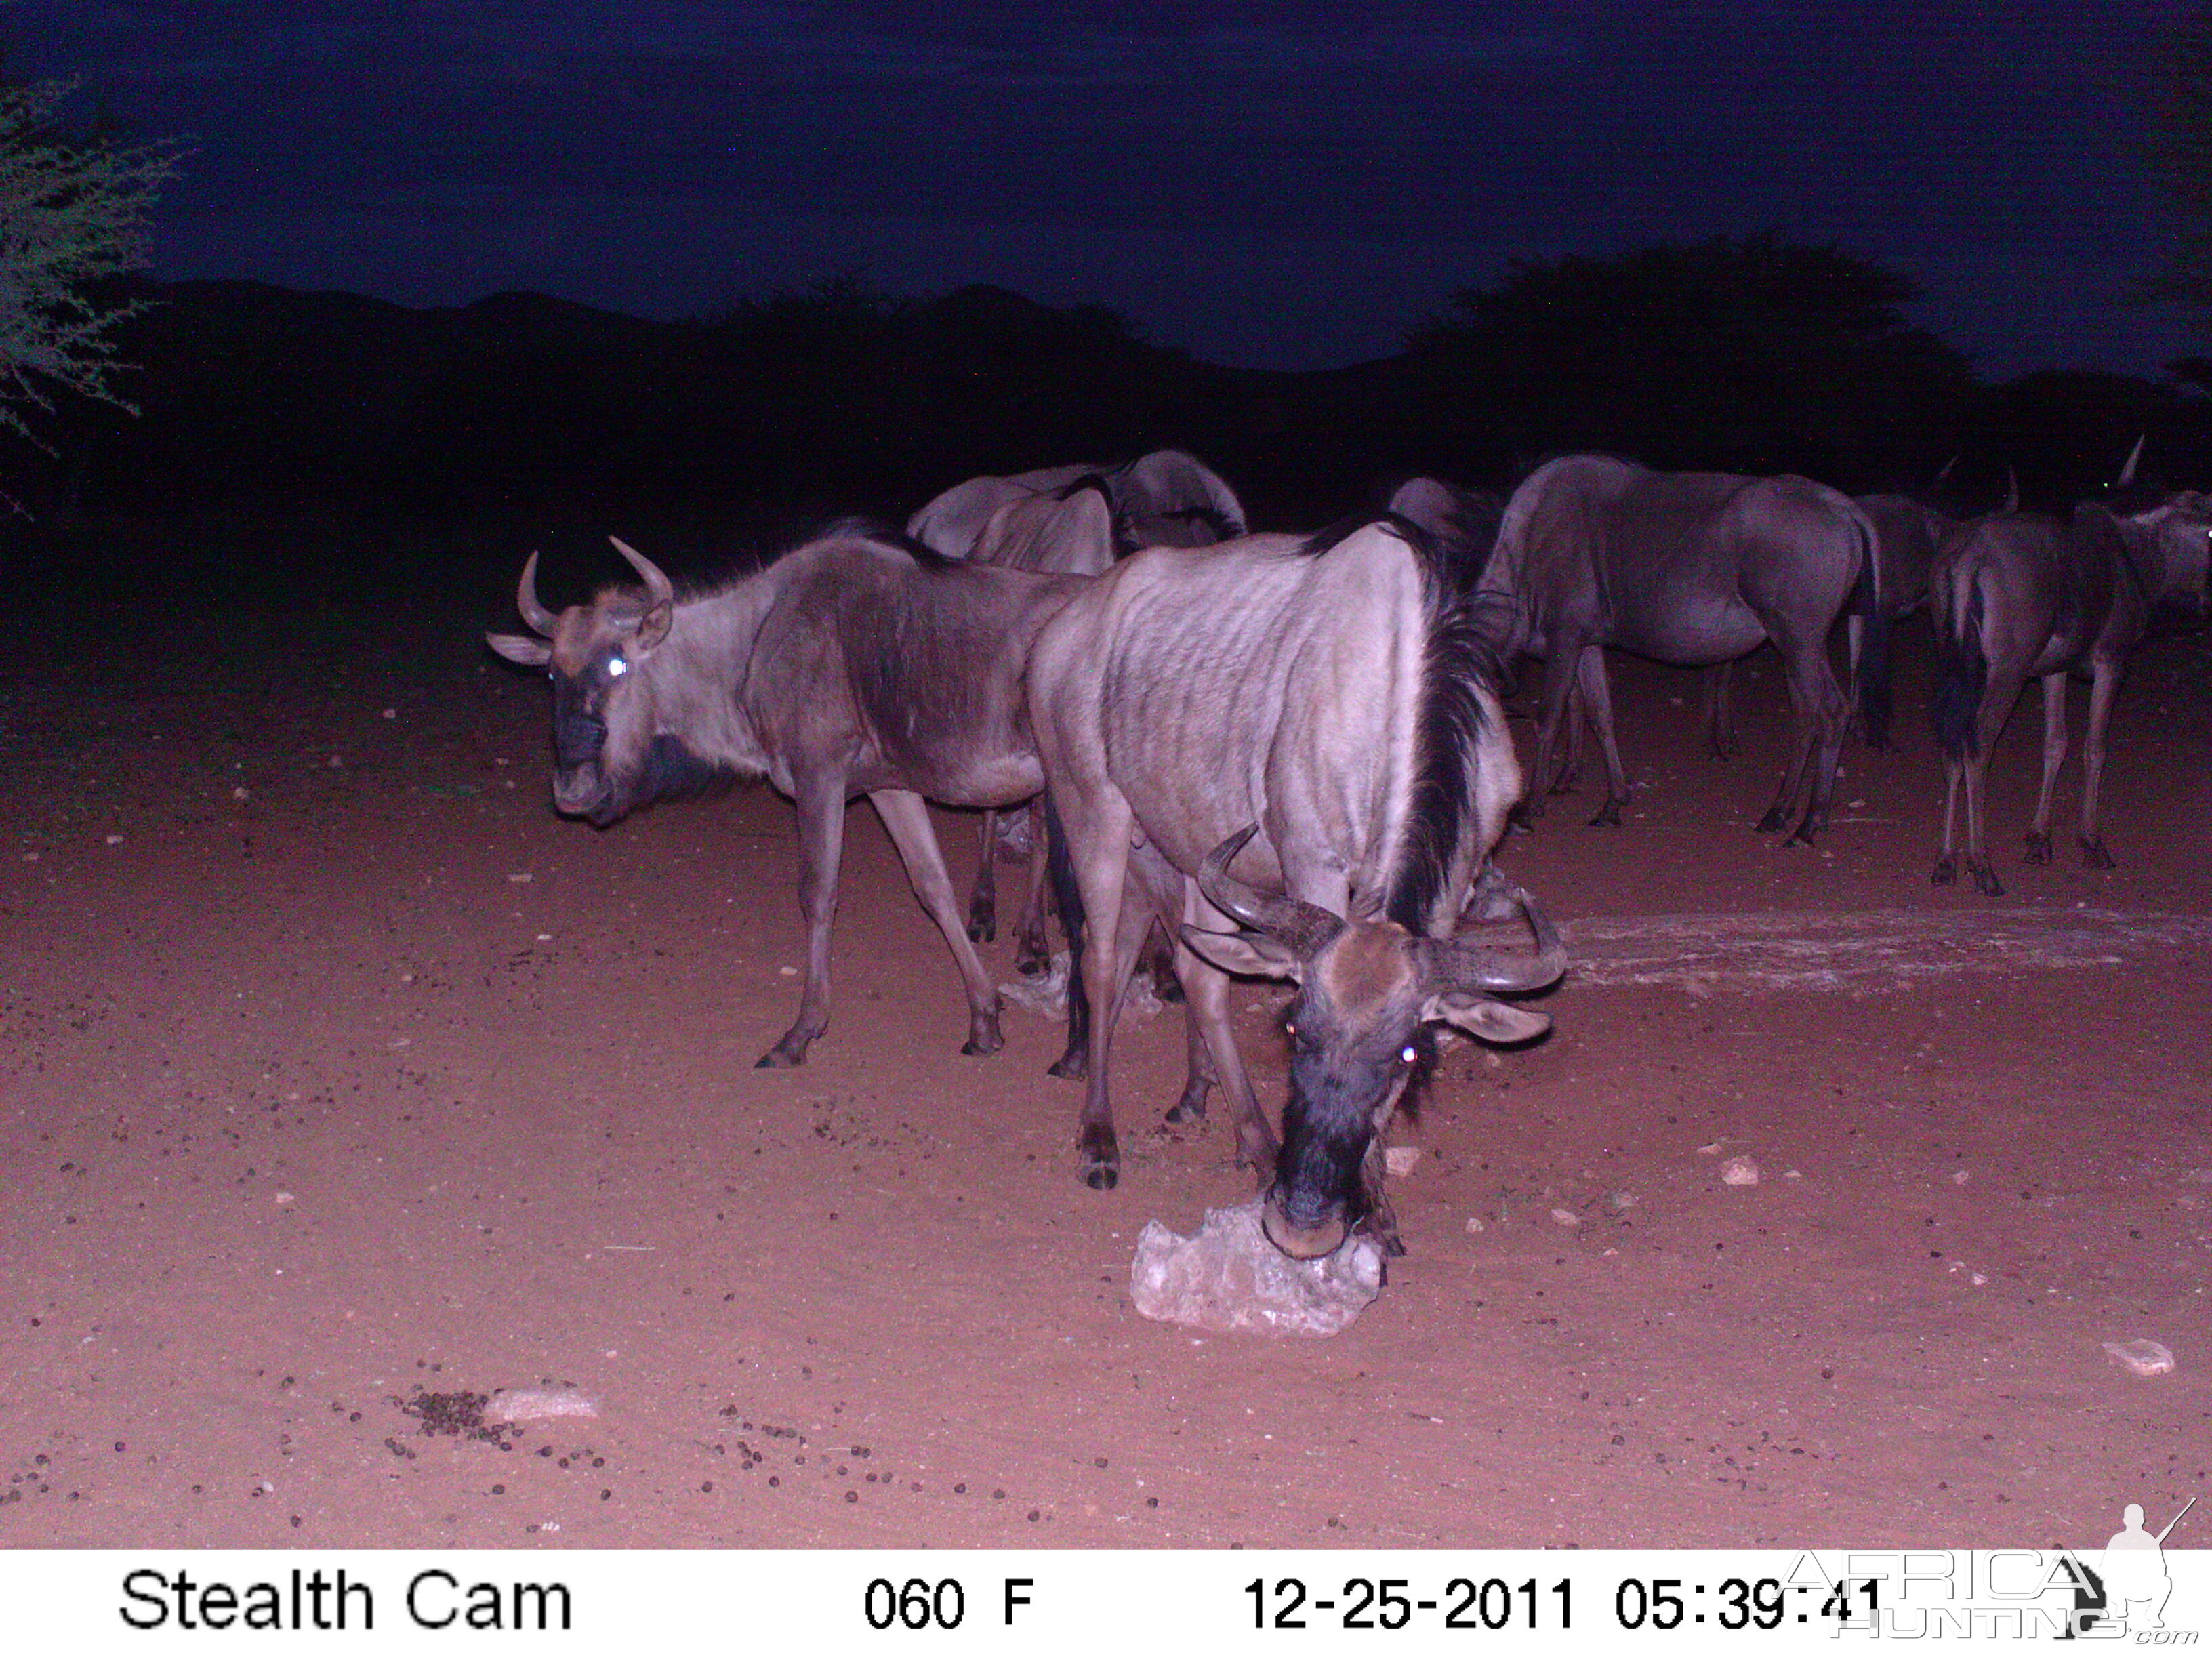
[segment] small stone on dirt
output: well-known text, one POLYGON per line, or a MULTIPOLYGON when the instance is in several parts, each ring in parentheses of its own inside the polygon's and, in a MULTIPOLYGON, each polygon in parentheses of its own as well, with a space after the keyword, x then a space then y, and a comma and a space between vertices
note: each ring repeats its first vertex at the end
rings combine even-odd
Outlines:
POLYGON ((2138 1376, 2148 1377, 2173 1371, 2176 1363, 2172 1351, 2161 1343, 2148 1339, 2103 1343, 2104 1351, 2123 1367, 2138 1376))
POLYGON ((1384 1161, 1387 1172, 1393 1176, 1404 1176, 1409 1175, 1423 1157, 1423 1149, 1413 1146, 1393 1146, 1385 1150, 1384 1161))
POLYGON ((1760 1170, 1755 1161, 1747 1157, 1738 1156, 1729 1159, 1721 1165, 1720 1176, 1724 1184, 1734 1187, 1755 1186, 1760 1182, 1760 1170))
POLYGON ((1157 1220, 1148 1222, 1140 1233, 1131 1271, 1131 1296, 1139 1311, 1147 1318, 1209 1330, 1328 1336, 1344 1329, 1379 1294, 1384 1270, 1380 1249, 1370 1238, 1355 1235, 1329 1255, 1301 1262, 1285 1255, 1267 1239, 1260 1224, 1260 1201, 1255 1199, 1237 1207, 1208 1209, 1198 1233, 1186 1239, 1157 1220))
POLYGON ((1551 1218, 1558 1224, 1566 1227, 1578 1227, 1581 1224, 1581 1218, 1575 1212, 1561 1207, 1554 1207, 1549 1212, 1551 1218))

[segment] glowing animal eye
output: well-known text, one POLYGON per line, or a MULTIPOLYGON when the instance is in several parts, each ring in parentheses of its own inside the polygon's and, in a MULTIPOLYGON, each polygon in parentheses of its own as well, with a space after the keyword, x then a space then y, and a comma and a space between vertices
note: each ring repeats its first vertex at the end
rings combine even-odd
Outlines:
POLYGON ((610 678, 620 677, 628 672, 628 663, 621 655, 614 655, 608 659, 606 671, 610 678))
POLYGON ((1410 1066, 1414 1063, 1418 1058, 1415 1048, 1410 1044, 1401 1049, 1401 1062, 1410 1066))

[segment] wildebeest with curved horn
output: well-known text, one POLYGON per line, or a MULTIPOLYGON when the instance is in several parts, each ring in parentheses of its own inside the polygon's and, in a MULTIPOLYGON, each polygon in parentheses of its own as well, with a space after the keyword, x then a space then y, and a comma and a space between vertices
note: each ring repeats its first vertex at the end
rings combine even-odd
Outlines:
MULTIPOLYGON (((2080 834, 2083 863, 2093 869, 2114 867, 2099 830, 2098 813, 2108 722, 2125 660, 2142 638, 2158 606, 2169 604, 2200 619, 2207 608, 2208 551, 2212 550, 2212 497, 2185 491, 2128 514, 2100 502, 2082 502, 2069 523, 2038 513, 2001 513, 1960 526, 1942 544, 1930 586, 1939 645, 1932 715, 1947 775, 1942 844, 1931 878, 1939 885, 1954 882, 1958 870, 1956 817, 1962 783, 1967 808, 1966 867, 1982 893, 1998 896, 2003 890, 1987 855, 1983 782, 1990 750, 2030 676, 2041 678, 2045 721, 2042 778, 2024 861, 2039 866, 2051 861, 2050 823, 2055 777, 2067 751, 2066 687, 2069 674, 2086 674, 2091 679, 2080 834)), ((2122 477, 2130 482, 2141 443, 2122 477)))
POLYGON ((852 532, 832 534, 718 588, 679 599, 665 574, 619 539, 613 544, 644 580, 644 589, 611 588, 556 616, 537 599, 535 553, 522 569, 518 608, 538 637, 488 634, 489 645, 511 662, 548 668, 553 685, 556 808, 604 829, 648 801, 717 777, 764 776, 799 809, 801 903, 809 931, 805 977, 798 1018, 759 1065, 798 1066, 829 1023, 830 935, 847 803, 866 793, 890 834, 921 902, 948 939, 970 1006, 967 1054, 993 1054, 1001 1046, 996 990, 968 939, 924 802, 989 807, 1033 797, 1043 785, 1023 706, 1022 667, 1038 630, 1086 581, 957 563, 852 532))
POLYGON ((1154 549, 1126 559, 1067 605, 1040 634, 1027 673, 1033 724, 1091 935, 1082 967, 1093 1011, 1079 1152, 1086 1183, 1113 1186, 1120 1166, 1107 1079, 1114 1013, 1149 918, 1180 922, 1176 970, 1237 1121, 1239 1154, 1266 1183, 1265 1228, 1279 1247, 1298 1257, 1327 1253, 1361 1221, 1395 1246, 1377 1136, 1422 1054, 1424 1023, 1447 1020, 1491 1041, 1522 1041, 1548 1029, 1549 1018, 1493 1000, 1550 985, 1566 963, 1557 937, 1524 895, 1516 895, 1537 942, 1534 952, 1505 951, 1452 937, 1472 883, 1519 792, 1520 773, 1492 685, 1489 640, 1427 537, 1403 521, 1381 520, 1311 541, 1263 535, 1199 551, 1154 549), (1227 972, 1295 979, 1291 1097, 1278 1144, 1243 1067, 1227 1014, 1227 972))
POLYGON ((1043 468, 1016 475, 972 478, 942 493, 911 515, 906 533, 946 557, 969 557, 994 515, 1002 508, 1035 496, 1056 497, 1087 477, 1100 479, 1115 515, 1116 536, 1125 547, 1204 545, 1245 535, 1248 526, 1242 505, 1225 482, 1191 455, 1176 449, 1152 452, 1116 466, 1077 464, 1043 468))
POLYGON ((1758 478, 1713 473, 1662 473, 1615 458, 1582 453, 1541 465, 1510 498, 1483 586, 1515 601, 1513 649, 1544 657, 1543 708, 1528 811, 1559 782, 1559 742, 1575 686, 1600 738, 1608 777, 1608 798, 1590 823, 1618 825, 1630 791, 1613 730, 1603 648, 1610 644, 1675 665, 1706 666, 1741 657, 1771 638, 1783 655, 1794 713, 1792 744, 1778 797, 1757 827, 1766 832, 1788 828, 1801 795, 1807 806, 1790 840, 1805 842, 1826 823, 1847 709, 1826 656, 1826 635, 1855 593, 1871 629, 1881 627, 1872 531, 1864 514, 1839 491, 1798 477, 1758 478))

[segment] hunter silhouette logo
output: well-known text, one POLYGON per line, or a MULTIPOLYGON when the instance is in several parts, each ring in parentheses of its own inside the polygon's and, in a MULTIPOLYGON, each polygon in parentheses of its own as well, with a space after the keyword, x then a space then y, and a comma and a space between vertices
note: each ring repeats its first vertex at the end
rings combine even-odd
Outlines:
POLYGON ((2108 1540, 2100 1565, 2106 1603, 2105 1614, 2119 1630, 2158 1631, 2165 1629, 2162 1614, 2172 1587, 2163 1554, 2163 1543, 2197 1501, 2193 1495, 2163 1529, 2153 1535, 2143 1528, 2144 1511, 2140 1504, 2130 1504, 2123 1510, 2123 1528, 2108 1540))

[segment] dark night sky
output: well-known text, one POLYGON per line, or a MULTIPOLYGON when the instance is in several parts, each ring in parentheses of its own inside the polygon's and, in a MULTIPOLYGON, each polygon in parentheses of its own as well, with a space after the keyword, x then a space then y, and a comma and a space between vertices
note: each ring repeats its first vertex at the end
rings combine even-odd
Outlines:
POLYGON ((379 0, 161 3, 155 0, 18 0, 0 10, 0 34, 19 73, 74 73, 141 136, 188 135, 197 151, 163 210, 157 273, 348 289, 421 305, 526 287, 650 316, 691 314, 851 269, 893 294, 992 281, 1055 303, 1096 300, 1127 312, 1146 337, 1230 363, 1306 368, 1385 354, 1456 287, 1493 280, 1507 261, 1769 229, 1870 255, 1913 275, 1929 292, 1917 313, 1999 376, 2060 363, 2151 372, 2191 342, 2173 316, 2131 301, 2167 230, 2149 136, 2163 5, 2063 0, 1760 4, 1621 0, 1547 4, 1066 4, 380 3, 379 0))

